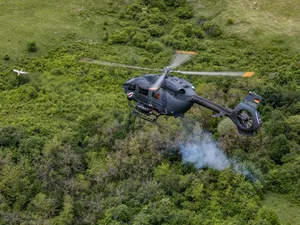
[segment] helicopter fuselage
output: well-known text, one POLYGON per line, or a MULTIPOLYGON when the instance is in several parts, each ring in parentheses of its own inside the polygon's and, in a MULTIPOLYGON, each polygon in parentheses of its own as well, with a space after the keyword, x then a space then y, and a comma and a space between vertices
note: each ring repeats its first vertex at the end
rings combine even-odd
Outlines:
POLYGON ((192 99, 195 94, 194 86, 190 83, 184 79, 174 76, 167 76, 158 90, 151 90, 150 88, 153 83, 158 79, 160 75, 151 74, 147 74, 142 76, 131 79, 124 83, 123 88, 127 96, 128 100, 132 100, 136 102, 137 109, 143 111, 143 113, 149 113, 154 110, 159 114, 174 116, 176 117, 181 116, 181 117, 191 108, 193 104, 192 99))

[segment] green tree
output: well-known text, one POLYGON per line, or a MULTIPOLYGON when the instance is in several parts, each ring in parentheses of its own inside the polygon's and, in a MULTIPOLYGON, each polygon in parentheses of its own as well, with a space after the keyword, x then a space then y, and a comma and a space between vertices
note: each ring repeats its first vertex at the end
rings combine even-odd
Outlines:
POLYGON ((63 208, 59 215, 51 219, 50 220, 51 223, 55 225, 59 225, 64 224, 66 225, 75 223, 74 222, 73 207, 73 199, 71 196, 67 195, 63 197, 65 198, 64 199, 63 208))
POLYGON ((270 147, 270 157, 274 162, 278 164, 282 164, 282 157, 288 153, 290 152, 290 148, 289 143, 285 135, 284 134, 280 134, 273 139, 271 140, 270 147))

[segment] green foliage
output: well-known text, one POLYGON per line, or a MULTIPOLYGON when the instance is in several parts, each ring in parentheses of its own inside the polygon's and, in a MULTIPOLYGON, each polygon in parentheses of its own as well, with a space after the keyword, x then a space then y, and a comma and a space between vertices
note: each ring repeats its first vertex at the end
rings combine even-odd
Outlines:
POLYGON ((168 19, 164 14, 155 8, 153 8, 149 14, 148 13, 147 18, 150 23, 151 24, 164 25, 167 23, 168 19))
POLYGON ((226 25, 233 25, 235 21, 234 20, 233 18, 228 18, 226 23, 228 24, 226 25))
POLYGON ((161 10, 165 10, 166 8, 165 1, 163 0, 143 0, 143 3, 151 7, 158 8, 161 10))
POLYGON ((50 220, 52 224, 58 225, 60 224, 64 224, 68 225, 69 224, 73 224, 73 200, 71 196, 67 195, 65 197, 64 195, 64 200, 63 209, 58 216, 57 216, 50 220))
POLYGON ((151 36, 155 36, 158 37, 163 35, 164 34, 164 30, 161 26, 153 24, 151 24, 148 29, 149 32, 151 36))
POLYGON ((63 70, 60 68, 55 68, 51 70, 51 73, 54 75, 63 75, 63 70))
POLYGON ((176 15, 180 18, 185 19, 189 19, 193 17, 193 9, 187 5, 179 7, 176 10, 176 15))
MULTIPOLYGON (((299 106, 299 80, 300 72, 299 55, 287 47, 285 38, 272 35, 259 43, 236 35, 227 36, 229 29, 239 29, 244 23, 233 18, 234 27, 224 8, 220 7, 221 1, 203 1, 203 7, 199 10, 196 1, 175 0, 155 1, 149 0, 131 3, 116 1, 104 1, 101 6, 92 0, 83 6, 73 2, 71 11, 69 1, 54 4, 41 7, 40 3, 24 2, 18 13, 25 15, 23 9, 31 8, 34 16, 41 14, 48 20, 44 26, 49 28, 50 35, 37 24, 37 40, 30 46, 39 50, 39 54, 24 54, 24 43, 20 43, 22 55, 9 48, 9 58, 4 57, 0 65, 1 118, 0 125, 0 224, 279 224, 278 215, 283 216, 276 208, 285 204, 281 203, 273 208, 262 206, 266 190, 273 190, 276 196, 283 192, 286 203, 295 202, 295 211, 299 212, 299 151, 300 147, 299 106), (263 119, 263 127, 254 138, 238 135, 235 127, 228 118, 223 120, 211 118, 212 112, 201 107, 193 107, 183 120, 161 116, 156 125, 133 118, 128 110, 126 97, 121 87, 125 80, 141 75, 140 71, 135 72, 120 68, 84 64, 78 61, 82 58, 96 58, 108 61, 158 68, 167 65, 175 49, 198 50, 198 55, 184 65, 183 70, 214 71, 256 71, 256 77, 247 79, 191 76, 186 78, 194 84, 197 94, 227 107, 234 108, 249 90, 254 90, 264 97, 259 109, 263 119), (197 169, 193 164, 182 164, 179 150, 181 143, 187 140, 195 127, 196 122, 212 133, 219 145, 236 164, 231 168, 221 171, 209 169, 197 169), (12 62, 17 67, 30 72, 28 76, 18 76, 11 72, 12 62), (193 10, 204 15, 197 15, 198 22, 192 14, 193 10), (66 22, 57 27, 57 20, 66 22), (223 22, 217 19, 218 15, 223 16, 223 22), (208 15, 207 10, 213 6, 213 10, 208 15), (45 17, 47 13, 56 17, 45 17), (239 168, 244 175, 237 173, 239 168)), ((16 37, 24 36, 22 30, 14 29, 16 37)), ((2 10, 7 12, 12 3, 7 3, 2 10)), ((25 25, 27 16, 22 24, 30 33, 30 27, 25 25)), ((35 52, 28 47, 26 52, 35 52)))
POLYGON ((38 49, 38 48, 35 41, 32 41, 27 43, 27 47, 26 48, 29 53, 33 53, 37 51, 38 49))
POLYGON ((146 49, 151 52, 156 53, 158 53, 163 50, 164 46, 161 42, 157 41, 148 41, 146 44, 146 49))
POLYGON ((176 7, 182 6, 186 4, 186 1, 184 0, 164 0, 166 5, 176 7))
POLYGON ((144 47, 142 48, 146 47, 148 40, 150 39, 150 35, 148 33, 144 32, 141 32, 136 34, 132 37, 132 41, 133 45, 134 45, 138 47, 144 47))
POLYGON ((264 207, 260 209, 257 216, 255 220, 252 224, 256 225, 260 224, 267 225, 280 225, 279 219, 277 215, 271 210, 267 208, 264 207))
POLYGON ((283 134, 281 134, 272 139, 270 145, 270 150, 269 155, 270 153, 270 157, 275 163, 279 164, 282 163, 282 158, 285 154, 289 153, 290 150, 288 141, 285 135, 283 134))
POLYGON ((165 44, 174 48, 175 49, 187 49, 194 50, 198 48, 199 44, 198 39, 202 39, 204 37, 203 32, 199 27, 195 27, 191 24, 189 23, 187 24, 182 24, 174 26, 172 30, 169 35, 166 35, 163 40, 165 44))
POLYGON ((5 54, 3 57, 3 60, 7 61, 11 60, 10 59, 9 55, 5 54))
POLYGON ((203 28, 206 34, 212 37, 220 37, 222 35, 222 31, 220 27, 216 24, 209 22, 205 23, 204 22, 203 28))
POLYGON ((110 44, 123 43, 127 43, 130 39, 130 37, 126 31, 119 31, 121 32, 116 32, 110 36, 109 35, 108 42, 110 44))
POLYGON ((15 127, 8 126, 0 129, 0 146, 7 147, 18 147, 20 143, 20 141, 24 138, 25 134, 21 131, 19 130, 15 127))

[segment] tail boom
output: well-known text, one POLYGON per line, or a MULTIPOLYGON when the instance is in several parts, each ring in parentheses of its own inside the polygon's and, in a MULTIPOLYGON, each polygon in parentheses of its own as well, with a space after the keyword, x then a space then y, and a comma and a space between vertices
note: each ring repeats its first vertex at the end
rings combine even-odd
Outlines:
POLYGON ((261 127, 262 123, 260 116, 257 110, 258 105, 262 99, 262 97, 253 92, 249 92, 247 96, 236 106, 234 110, 226 108, 210 101, 200 96, 195 95, 192 99, 193 102, 200 105, 218 113, 212 116, 214 117, 227 116, 234 122, 238 129, 239 133, 245 135, 252 136, 257 129, 261 127))

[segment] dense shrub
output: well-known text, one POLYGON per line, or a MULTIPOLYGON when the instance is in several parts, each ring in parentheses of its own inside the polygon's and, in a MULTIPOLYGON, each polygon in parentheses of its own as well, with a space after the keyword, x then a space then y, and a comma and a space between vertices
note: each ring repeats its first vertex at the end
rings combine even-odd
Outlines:
POLYGON ((187 6, 182 6, 184 7, 180 7, 176 9, 176 15, 180 18, 185 19, 189 19, 193 17, 193 10, 192 8, 187 6))
POLYGON ((3 57, 3 60, 7 61, 11 60, 10 59, 9 55, 5 54, 3 57))
POLYGON ((148 30, 151 36, 156 36, 158 37, 163 35, 164 34, 164 30, 161 26, 153 24, 151 24, 148 28, 148 30))
POLYGON ((146 49, 149 51, 154 52, 152 53, 157 53, 163 50, 164 46, 161 42, 157 41, 148 41, 146 45, 146 49))
POLYGON ((209 22, 205 23, 204 22, 203 29, 204 29, 206 34, 212 37, 218 37, 222 35, 222 31, 220 27, 219 26, 219 25, 209 22))
POLYGON ((151 7, 159 8, 161 10, 165 10, 166 8, 165 1, 163 0, 143 0, 143 3, 151 7))
POLYGON ((139 16, 142 11, 143 5, 141 4, 136 3, 134 4, 129 5, 126 9, 125 15, 130 18, 132 19, 136 19, 134 20, 138 19, 139 16))
POLYGON ((163 39, 163 41, 166 45, 171 46, 175 49, 187 49, 194 50, 198 49, 199 44, 198 39, 202 39, 204 36, 203 31, 198 27, 192 26, 194 25, 187 23, 189 24, 182 24, 174 26, 172 30, 169 35, 166 35, 163 39))
POLYGON ((16 127, 8 126, 0 129, 0 146, 5 147, 18 147, 20 143, 21 139, 23 139, 25 136, 23 132, 19 130, 16 127))
POLYGON ((64 73, 62 69, 60 68, 53 68, 51 71, 52 74, 57 75, 63 75, 64 73))
POLYGON ((37 44, 36 46, 36 42, 32 41, 30 42, 28 42, 27 45, 26 50, 27 48, 27 52, 32 53, 36 52, 38 49, 37 44))
POLYGON ((278 164, 282 164, 282 157, 291 151, 290 150, 290 149, 288 141, 285 135, 284 134, 280 134, 273 139, 271 140, 270 147, 269 151, 270 157, 274 162, 278 164))
POLYGON ((155 10, 154 8, 148 16, 148 20, 151 24, 164 25, 168 22, 168 19, 167 18, 163 13, 156 9, 155 10))
POLYGON ((132 37, 132 41, 133 45, 137 46, 138 47, 145 47, 146 45, 146 44, 150 38, 150 35, 147 33, 145 32, 141 33, 142 32, 138 33, 132 37))
POLYGON ((186 0, 164 0, 166 5, 169 6, 177 7, 182 6, 184 6, 186 4, 186 0))
POLYGON ((124 31, 116 32, 110 36, 109 35, 108 42, 110 44, 123 43, 127 43, 130 39, 130 38, 127 32, 123 30, 124 31))

